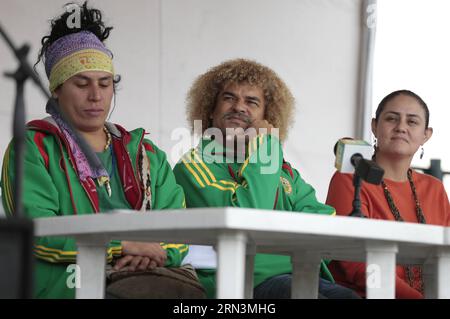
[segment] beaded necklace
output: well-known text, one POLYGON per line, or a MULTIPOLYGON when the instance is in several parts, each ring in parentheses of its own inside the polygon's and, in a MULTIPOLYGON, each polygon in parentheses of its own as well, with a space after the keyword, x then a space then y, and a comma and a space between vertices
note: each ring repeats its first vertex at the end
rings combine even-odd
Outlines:
POLYGON ((111 153, 112 159, 112 167, 111 172, 107 175, 109 175, 103 182, 106 188, 106 189, 109 196, 110 198, 112 194, 112 191, 110 183, 111 178, 114 171, 115 162, 114 153, 112 149, 112 144, 111 146, 112 138, 111 134, 105 125, 103 129, 107 137, 107 141, 105 146, 104 149, 105 151, 109 149, 111 153))
POLYGON ((104 148, 105 152, 108 149, 111 144, 112 138, 111 134, 108 129, 104 125, 103 129, 107 137, 107 141, 104 148))
MULTIPOLYGON (((420 205, 412 176, 412 170, 408 169, 407 175, 410 186, 413 193, 413 197, 415 202, 416 213, 417 219, 420 224, 426 224, 426 220, 420 205)), ((388 189, 383 179, 381 183, 387 201, 391 211, 396 221, 404 222, 404 220, 395 204, 391 194, 388 189)), ((411 287, 414 287, 414 274, 412 265, 405 265, 405 272, 407 276, 408 282, 411 287)), ((419 273, 419 279, 420 283, 419 290, 423 295, 424 289, 424 285, 422 273, 422 267, 417 266, 419 273)))

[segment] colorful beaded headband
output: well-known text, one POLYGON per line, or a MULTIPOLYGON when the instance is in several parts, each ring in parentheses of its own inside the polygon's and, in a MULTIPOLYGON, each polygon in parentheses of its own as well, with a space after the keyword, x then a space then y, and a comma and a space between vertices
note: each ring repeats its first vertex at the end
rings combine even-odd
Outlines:
POLYGON ((92 32, 86 31, 82 31, 77 33, 73 33, 60 38, 50 45, 45 54, 45 68, 50 84, 50 91, 53 92, 58 86, 62 84, 71 77, 81 72, 88 71, 103 71, 114 75, 114 70, 112 62, 112 54, 97 37, 92 32))

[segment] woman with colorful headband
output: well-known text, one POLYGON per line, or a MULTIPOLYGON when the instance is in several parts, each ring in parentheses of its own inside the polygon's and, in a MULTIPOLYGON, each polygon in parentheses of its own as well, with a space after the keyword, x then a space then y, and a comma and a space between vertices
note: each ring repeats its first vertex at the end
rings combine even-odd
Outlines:
MULTIPOLYGON (((27 124, 24 166, 24 213, 31 218, 92 214, 118 209, 148 210, 153 209, 181 208, 185 207, 183 189, 176 184, 171 168, 166 159, 165 154, 150 141, 144 138, 144 129, 129 131, 118 125, 106 122, 118 77, 114 72, 111 52, 103 45, 112 28, 104 26, 100 10, 87 8, 86 3, 80 9, 80 28, 69 28, 67 22, 72 12, 67 12, 52 22, 51 33, 42 39, 43 46, 38 61, 43 58, 53 98, 57 101, 58 107, 54 108, 51 103, 47 104, 47 112, 51 115, 43 120, 34 120, 27 124), (77 143, 80 135, 93 151, 90 155, 77 143), (96 167, 88 160, 89 156, 98 157, 102 165, 96 167)), ((77 249, 73 238, 40 237, 35 240, 34 252, 36 257, 35 298, 73 298, 75 290, 68 285, 70 272, 67 267, 76 262, 77 249)), ((186 245, 111 241, 107 249, 108 263, 114 262, 114 270, 142 271, 164 266, 179 266, 187 250, 186 245)), ((2 178, 2 195, 4 208, 10 215, 14 213, 13 188, 15 156, 11 143, 4 155, 2 178)))
MULTIPOLYGON (((413 171, 410 166, 414 155, 421 147, 423 152, 423 145, 431 138, 433 131, 429 124, 430 112, 425 102, 416 94, 407 90, 401 90, 390 93, 380 103, 376 111, 376 115, 372 122, 372 131, 376 139, 374 159, 385 171, 384 178, 380 186, 363 182, 361 192, 361 209, 364 215, 368 218, 445 226, 450 226, 450 204, 442 182, 431 176, 413 171)), ((326 203, 336 208, 337 215, 348 215, 352 210, 353 190, 352 175, 336 172, 331 180, 326 203)), ((422 298, 424 290, 422 267, 411 265, 398 265, 396 271, 396 298, 422 298)), ((333 261, 329 266, 337 282, 354 290, 364 297, 366 285, 366 264, 353 262, 333 261)))

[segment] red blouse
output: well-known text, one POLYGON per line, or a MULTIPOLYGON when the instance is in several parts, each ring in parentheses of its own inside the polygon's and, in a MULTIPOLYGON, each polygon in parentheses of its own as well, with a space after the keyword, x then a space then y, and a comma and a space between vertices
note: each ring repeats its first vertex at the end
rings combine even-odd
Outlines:
MULTIPOLYGON (((427 223, 433 225, 450 226, 450 204, 443 185, 439 180, 431 176, 418 173, 413 171, 413 179, 418 199, 427 223)), ((326 204, 335 207, 338 215, 349 215, 352 210, 352 206, 354 190, 353 185, 353 175, 336 172, 330 183, 326 204)), ((374 185, 362 182, 361 193, 361 209, 364 215, 374 219, 395 220, 385 196, 381 185, 374 185)), ((366 271, 364 263, 337 261, 332 261, 329 266, 331 272, 338 283, 354 290, 365 298, 366 271)), ((412 190, 408 181, 402 182, 397 182, 385 179, 386 184, 396 206, 405 222, 417 223, 415 204, 412 190)), ((397 266, 396 287, 396 298, 422 298, 420 291, 421 282, 419 267, 413 267, 412 276, 412 288, 410 285, 405 271, 405 267, 397 266)))

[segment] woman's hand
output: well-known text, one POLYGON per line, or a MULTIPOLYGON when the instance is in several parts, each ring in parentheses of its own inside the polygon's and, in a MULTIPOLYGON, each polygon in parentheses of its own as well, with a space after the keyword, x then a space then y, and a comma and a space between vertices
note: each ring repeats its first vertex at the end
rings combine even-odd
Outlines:
POLYGON ((152 270, 156 268, 156 262, 147 257, 146 257, 127 255, 117 260, 115 266, 114 265, 114 270, 119 271, 139 271, 152 270))
POLYGON ((163 267, 165 263, 167 258, 167 254, 165 250, 161 247, 159 243, 132 242, 122 241, 122 253, 124 257, 118 259, 114 267, 114 270, 124 270, 131 271, 153 269, 157 267, 163 267))

